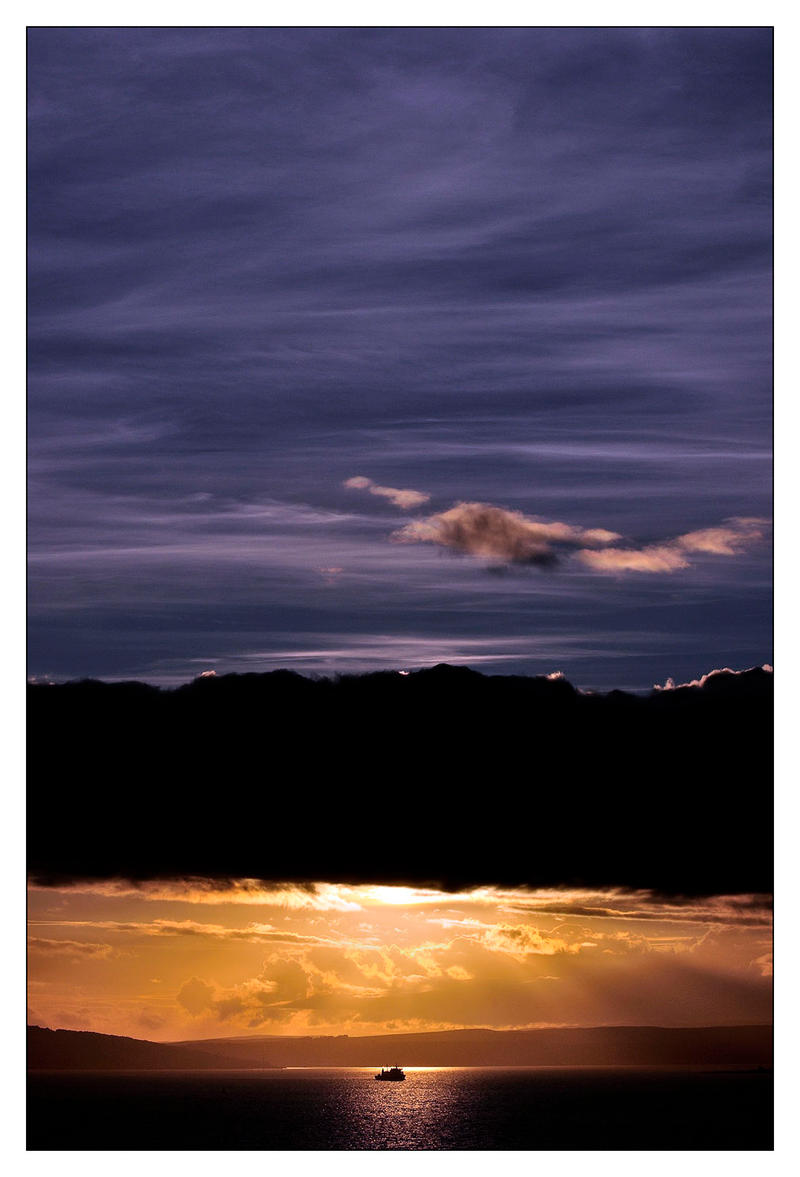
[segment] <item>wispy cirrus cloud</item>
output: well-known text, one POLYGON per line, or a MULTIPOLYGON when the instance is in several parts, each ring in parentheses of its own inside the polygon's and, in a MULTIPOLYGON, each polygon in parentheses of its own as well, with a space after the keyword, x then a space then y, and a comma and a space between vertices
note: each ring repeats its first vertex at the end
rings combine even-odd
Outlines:
POLYGON ((106 959, 116 954, 112 944, 66 939, 39 937, 31 937, 28 941, 28 950, 32 952, 71 957, 78 959, 94 958, 99 959, 106 959))
MULTIPOLYGON (((650 891, 634 891, 613 889, 604 891, 563 891, 547 890, 507 892, 501 900, 501 909, 511 912, 629 922, 657 922, 665 924, 699 924, 707 926, 756 927, 772 927, 772 899, 765 894, 718 895, 701 899, 683 900, 673 897, 666 898, 650 891)), ((497 891, 498 898, 504 894, 497 891)))
MULTIPOLYGON (((658 921, 676 923, 771 925, 772 918, 771 896, 764 894, 713 895, 689 900, 652 891, 611 888, 599 890, 483 886, 450 893, 434 887, 342 883, 276 884, 255 879, 230 880, 207 878, 148 880, 137 884, 122 878, 65 882, 56 884, 29 884, 29 893, 39 901, 51 894, 61 894, 67 903, 84 902, 89 896, 105 900, 139 900, 150 904, 179 903, 240 907, 259 906, 294 918, 304 912, 306 918, 356 918, 373 908, 411 910, 437 907, 487 909, 526 914, 586 917, 628 921, 658 921)), ((274 922, 252 921, 243 927, 185 919, 160 918, 139 921, 77 920, 50 916, 29 921, 31 927, 102 929, 151 935, 197 935, 256 939, 282 932, 274 922)))
MULTIPOLYGON (((323 882, 306 884, 295 883, 282 885, 249 878, 237 879, 219 879, 203 877, 132 881, 124 878, 96 879, 78 879, 54 885, 31 883, 31 891, 63 890, 65 894, 87 894, 113 899, 126 898, 155 902, 184 902, 207 905, 230 904, 250 906, 273 906, 280 909, 347 912, 361 910, 355 887, 349 888, 323 882)), ((213 925, 193 925, 191 921, 185 921, 179 926, 208 928, 213 925)), ((166 921, 165 926, 175 926, 174 921, 166 921)))
MULTIPOLYGON (((366 616, 374 634, 440 636, 440 618, 460 616, 456 637, 510 636, 533 578, 474 578, 430 560, 431 544, 384 550, 373 538, 389 509, 431 511, 417 495, 449 508, 458 498, 514 506, 529 516, 602 523, 638 549, 656 511, 667 537, 724 517, 769 514, 771 425, 771 29, 373 29, 36 29, 30 31, 30 415, 31 673, 60 676, 160 677, 162 659, 181 664, 211 637, 224 655, 249 647, 267 614, 277 635, 360 632, 366 616), (341 482, 369 474, 373 487, 346 489, 341 482)), ((604 618, 619 632, 584 685, 648 685, 671 672, 686 679, 724 647, 731 665, 768 658, 770 586, 766 557, 740 576, 735 560, 722 561, 701 610, 659 594, 669 575, 603 577, 604 618), (657 665, 627 641, 631 581, 658 606, 664 653, 657 665)), ((537 635, 559 628, 592 637, 597 577, 585 576, 537 601, 537 635)), ((536 674, 537 658, 521 657, 518 669, 536 674)))
MULTIPOLYGON (((87 921, 45 921, 47 926, 89 929, 138 936, 195 937, 214 940, 234 940, 265 944, 302 945, 306 946, 336 944, 337 940, 312 934, 303 934, 278 928, 270 923, 252 922, 243 927, 204 923, 192 920, 155 919, 151 921, 133 921, 123 922, 99 920, 87 921)), ((46 939, 34 937, 28 941, 31 948, 43 950, 81 953, 87 955, 105 955, 112 950, 110 945, 62 939, 46 939)))

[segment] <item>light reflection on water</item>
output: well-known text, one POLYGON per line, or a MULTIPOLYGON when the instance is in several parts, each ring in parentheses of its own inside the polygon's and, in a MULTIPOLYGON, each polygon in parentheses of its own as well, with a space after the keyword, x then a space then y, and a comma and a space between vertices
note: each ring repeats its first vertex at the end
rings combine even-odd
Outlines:
POLYGON ((306 1077, 316 1076, 334 1115, 336 1142, 330 1147, 345 1149, 402 1149, 411 1150, 471 1147, 462 1141, 470 1107, 476 1095, 475 1073, 462 1068, 406 1068, 406 1082, 376 1082, 373 1069, 324 1070, 306 1071, 306 1077), (468 1082, 472 1073, 473 1083, 468 1082))
POLYGON ((636 1068, 451 1068, 407 1068, 405 1083, 376 1082, 374 1068, 301 1068, 255 1071, 35 1075, 30 1079, 29 1102, 32 1148, 320 1150, 412 1150, 739 1149, 771 1147, 771 1076, 748 1073, 636 1068))

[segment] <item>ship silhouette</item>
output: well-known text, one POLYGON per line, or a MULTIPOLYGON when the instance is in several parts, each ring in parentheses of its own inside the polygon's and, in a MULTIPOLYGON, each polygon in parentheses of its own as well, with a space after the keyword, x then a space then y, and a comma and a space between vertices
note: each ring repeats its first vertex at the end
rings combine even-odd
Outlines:
POLYGON ((403 1081, 406 1077, 401 1067, 395 1066, 388 1068, 381 1068, 381 1071, 374 1076, 376 1080, 387 1081, 403 1081))

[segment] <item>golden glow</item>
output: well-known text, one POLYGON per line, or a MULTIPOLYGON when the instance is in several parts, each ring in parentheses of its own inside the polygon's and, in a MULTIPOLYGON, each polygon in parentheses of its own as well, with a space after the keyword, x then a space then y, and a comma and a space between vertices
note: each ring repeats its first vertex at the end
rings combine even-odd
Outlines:
POLYGON ((663 900, 644 892, 478 888, 455 894, 427 888, 328 884, 267 886, 251 879, 222 884, 196 879, 135 885, 119 881, 68 887, 30 889, 29 1020, 34 1024, 170 1040, 254 1034, 362 1034, 485 1026, 503 1028, 541 1025, 635 1024, 690 1025, 769 1021, 770 1012, 771 920, 766 897, 734 896, 680 902, 663 900))

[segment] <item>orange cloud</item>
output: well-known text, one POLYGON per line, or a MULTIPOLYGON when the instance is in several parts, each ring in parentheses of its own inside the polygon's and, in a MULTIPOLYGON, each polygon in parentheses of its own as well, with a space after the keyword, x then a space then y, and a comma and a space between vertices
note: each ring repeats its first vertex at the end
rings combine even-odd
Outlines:
MULTIPOLYGON (((718 526, 695 530, 672 538, 638 547, 611 547, 621 537, 617 532, 603 528, 587 528, 556 521, 551 522, 486 503, 461 501, 446 511, 414 520, 392 533, 390 538, 397 543, 430 543, 458 552, 504 564, 530 564, 546 566, 556 563, 562 554, 574 552, 578 560, 591 570, 603 573, 623 572, 670 573, 688 568, 691 555, 736 556, 764 538, 770 521, 754 517, 733 517, 718 526)), ((419 492, 400 492, 375 486, 369 479, 357 477, 346 481, 347 486, 370 489, 371 493, 412 496, 398 505, 419 506, 419 492)))
POLYGON ((647 545, 641 548, 607 548, 602 551, 579 550, 577 554, 579 560, 594 571, 605 572, 630 571, 648 573, 671 573, 689 566, 687 555, 700 553, 729 556, 738 555, 751 545, 763 540, 769 520, 737 517, 726 521, 728 525, 694 531, 657 544, 647 545))
POLYGON ((57 954, 79 958, 108 958, 115 952, 111 944, 51 938, 31 937, 28 941, 28 951, 51 954, 57 954))
POLYGON ((447 511, 414 521, 393 533, 391 538, 398 543, 431 543, 475 556, 511 563, 549 564, 555 561, 558 546, 602 545, 619 538, 618 534, 604 529, 586 529, 559 522, 545 522, 521 513, 478 502, 460 502, 447 511))
POLYGON ((421 505, 430 499, 430 494, 411 489, 401 489, 375 484, 372 479, 362 476, 355 476, 344 481, 343 485, 350 489, 366 489, 371 494, 389 499, 394 505, 404 509, 411 509, 421 505))
POLYGON ((428 1030, 482 1025, 503 1028, 545 1024, 618 1024, 630 1021, 665 1024, 671 1016, 690 1024, 768 1019, 770 927, 769 896, 719 896, 682 902, 645 892, 482 888, 452 894, 431 888, 383 888, 326 884, 304 888, 256 888, 251 884, 214 891, 193 880, 182 888, 173 881, 168 898, 130 887, 117 893, 38 888, 31 890, 30 1000, 40 1024, 140 1035, 144 1026, 165 1040, 252 1033, 364 1033, 413 1028, 428 1030), (256 894, 261 898, 255 919, 242 921, 256 894), (214 895, 213 919, 201 919, 214 895))
POLYGON ((699 530, 677 537, 674 543, 687 552, 702 552, 723 555, 736 555, 750 545, 763 539, 768 521, 764 519, 739 517, 727 521, 730 525, 699 530))
POLYGON ((594 551, 582 550, 577 553, 578 558, 592 570, 601 572, 630 571, 652 573, 664 572, 669 573, 688 567, 689 562, 678 548, 666 545, 653 545, 640 549, 609 548, 603 551, 594 551))
POLYGON ((64 894, 91 895, 112 898, 132 898, 153 902, 182 902, 213 905, 228 904, 278 907, 292 910, 339 911, 356 911, 361 909, 359 900, 365 888, 324 883, 292 884, 282 885, 250 878, 225 880, 200 877, 189 877, 184 879, 146 880, 137 883, 126 879, 81 880, 65 881, 53 887, 31 883, 29 887, 30 892, 59 892, 64 894))

